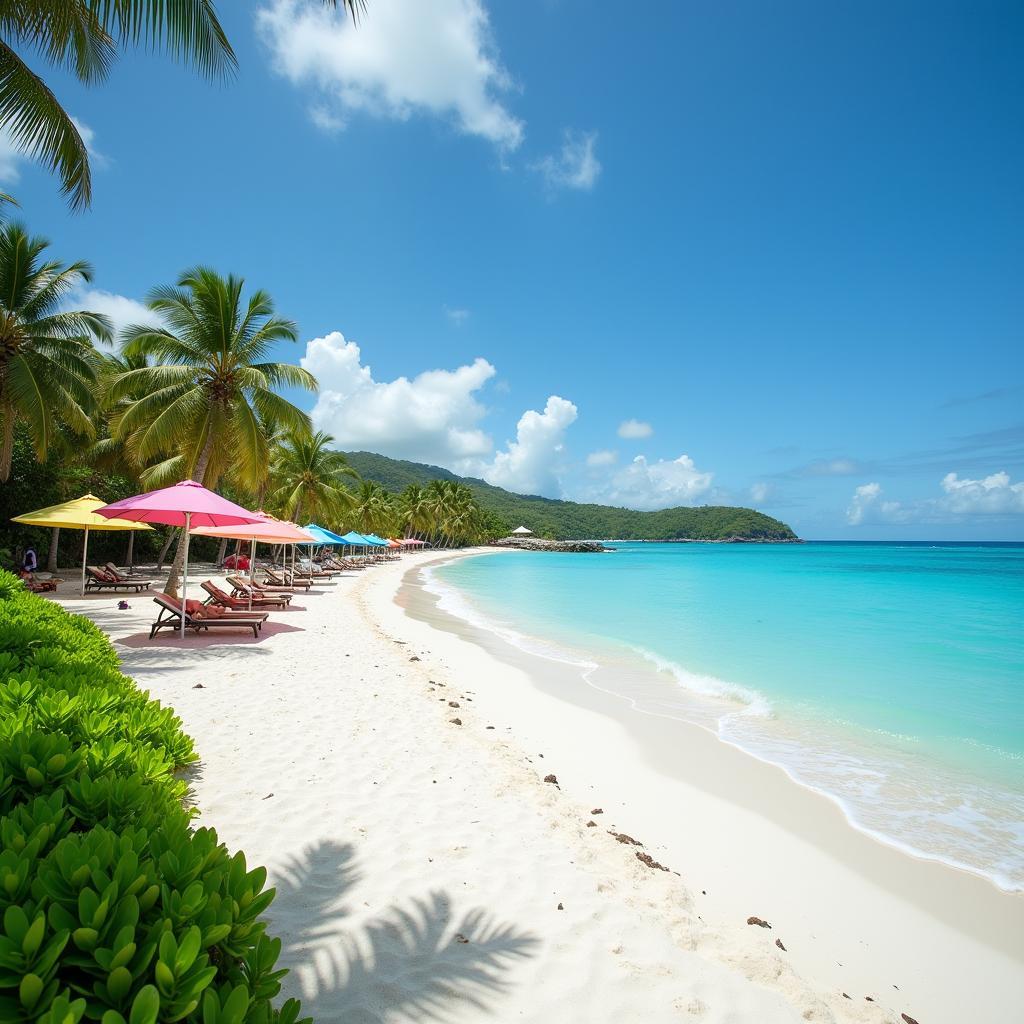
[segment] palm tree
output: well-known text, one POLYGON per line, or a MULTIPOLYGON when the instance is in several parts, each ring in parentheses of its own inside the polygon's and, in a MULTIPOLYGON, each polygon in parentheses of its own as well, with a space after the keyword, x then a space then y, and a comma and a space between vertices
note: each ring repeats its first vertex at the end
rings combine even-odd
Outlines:
MULTIPOLYGON (((228 470, 239 485, 255 492, 264 478, 271 455, 261 422, 272 420, 297 433, 310 430, 309 416, 273 390, 283 385, 316 391, 316 380, 309 372, 293 364, 264 361, 274 343, 297 340, 296 324, 276 316, 270 295, 258 289, 243 306, 244 279, 231 276, 223 278, 209 268, 199 267, 186 271, 175 285, 153 290, 147 304, 168 326, 133 325, 123 332, 123 358, 152 358, 155 364, 119 372, 106 393, 109 402, 131 399, 111 424, 114 440, 124 439, 135 461, 147 467, 140 476, 145 486, 158 486, 188 477, 214 488, 228 470)), ((167 584, 174 593, 183 552, 180 545, 167 584)))
POLYGON ((346 478, 359 479, 358 473, 348 463, 343 453, 330 449, 335 439, 322 431, 314 434, 292 433, 281 442, 276 449, 271 467, 271 478, 274 489, 270 497, 272 504, 290 519, 297 521, 303 517, 336 523, 344 512, 354 506, 354 496, 344 485, 346 478))
POLYGON ((379 484, 373 481, 364 480, 355 495, 352 516, 360 532, 382 534, 390 533, 396 519, 396 510, 390 494, 379 484))
POLYGON ((57 69, 69 72, 86 85, 104 80, 120 49, 139 44, 149 49, 164 44, 174 57, 197 66, 203 74, 222 78, 236 68, 236 58, 215 13, 212 0, 20 0, 16 3, 3 3, 0 15, 0 128, 6 128, 18 148, 42 161, 57 173, 74 209, 90 205, 91 181, 87 148, 75 123, 45 83, 14 50, 31 50, 57 69))
POLYGON ((407 537, 422 533, 429 533, 433 523, 427 492, 425 488, 417 484, 409 484, 399 496, 399 515, 402 528, 407 537))
MULTIPOLYGON (((41 160, 60 176, 63 190, 76 210, 88 206, 91 200, 91 179, 87 148, 74 121, 42 79, 35 74, 14 50, 30 49, 58 70, 68 71, 86 85, 104 80, 120 49, 139 44, 151 49, 163 44, 175 58, 196 65, 207 77, 222 78, 234 72, 238 62, 215 12, 213 0, 22 0, 0 4, 0 128, 6 128, 18 149, 41 160)), ((327 6, 344 9, 356 24, 366 9, 366 0, 322 0, 327 6)))
POLYGON ((91 265, 82 261, 66 265, 43 257, 50 243, 44 238, 30 236, 22 224, 0 224, 0 418, 3 427, 0 442, 0 483, 10 475, 16 421, 27 424, 38 459, 44 460, 61 422, 77 435, 91 436, 94 430, 90 415, 96 405, 91 389, 96 377, 94 339, 109 340, 111 331, 107 317, 87 311, 63 312, 60 307, 74 288, 92 279, 91 265))

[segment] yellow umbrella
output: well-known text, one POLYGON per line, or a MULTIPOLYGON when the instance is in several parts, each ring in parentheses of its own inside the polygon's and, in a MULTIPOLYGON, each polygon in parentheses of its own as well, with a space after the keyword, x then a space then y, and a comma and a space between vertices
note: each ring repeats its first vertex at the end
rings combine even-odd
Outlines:
POLYGON ((85 530, 83 553, 82 578, 82 595, 85 595, 86 569, 89 530, 115 531, 130 530, 152 530, 150 526, 144 523, 113 519, 108 519, 95 513, 95 509, 103 507, 108 503, 90 493, 79 498, 12 518, 12 521, 27 525, 40 527, 81 529, 85 530))

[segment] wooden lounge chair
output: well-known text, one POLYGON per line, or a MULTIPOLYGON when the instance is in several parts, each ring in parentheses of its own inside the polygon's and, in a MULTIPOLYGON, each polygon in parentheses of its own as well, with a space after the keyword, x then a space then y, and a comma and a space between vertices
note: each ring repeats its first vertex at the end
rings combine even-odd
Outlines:
POLYGON ((113 563, 108 561, 103 567, 109 574, 118 579, 127 583, 134 583, 140 581, 140 577, 133 574, 131 569, 123 572, 113 563))
POLYGON ((308 566, 297 565, 294 571, 293 575, 298 577, 323 581, 333 580, 337 573, 333 571, 322 570, 314 565, 308 566))
POLYGON ((233 596, 246 595, 251 587, 253 595, 266 598, 276 598, 280 596, 292 597, 296 595, 300 589, 309 589, 290 586, 279 586, 256 582, 249 577, 234 575, 226 576, 227 582, 232 586, 233 596))
MULTIPOLYGON (((251 628, 255 638, 269 616, 266 612, 241 613, 226 611, 219 615, 209 613, 203 614, 202 609, 206 607, 197 602, 194 611, 185 610, 185 628, 194 630, 197 634, 202 630, 207 630, 211 627, 251 628)), ((183 613, 182 602, 165 594, 158 594, 152 598, 161 608, 158 618, 151 626, 150 640, 162 629, 177 631, 181 630, 181 618, 183 613)))
MULTIPOLYGON (((250 611, 249 590, 237 587, 235 588, 246 596, 240 597, 228 594, 211 581, 202 581, 201 587, 210 595, 206 603, 212 603, 225 608, 236 611, 250 611)), ((291 595, 285 594, 262 594, 252 589, 251 608, 285 607, 290 603, 291 595)))
POLYGON ((264 567, 264 572, 267 578, 274 586, 281 587, 287 586, 294 588, 301 588, 307 590, 311 588, 312 582, 309 578, 295 577, 288 573, 283 571, 274 570, 269 567, 264 567))
POLYGON ((114 576, 105 569, 94 566, 86 566, 88 577, 85 590, 116 590, 121 589, 139 592, 150 587, 153 581, 149 580, 121 578, 114 576))

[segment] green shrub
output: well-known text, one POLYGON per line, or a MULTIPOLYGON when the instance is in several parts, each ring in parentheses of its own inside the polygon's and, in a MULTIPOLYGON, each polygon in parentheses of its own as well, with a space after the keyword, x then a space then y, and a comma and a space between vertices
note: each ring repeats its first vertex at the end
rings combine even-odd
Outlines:
POLYGON ((25 590, 17 578, 0 569, 0 1022, 151 1024, 182 1021, 198 1024, 296 1024, 301 1009, 296 999, 274 1008, 284 970, 275 969, 281 943, 266 936, 262 915, 274 897, 263 868, 248 869, 243 853, 230 854, 211 828, 193 828, 179 772, 197 759, 191 742, 171 709, 161 707, 119 670, 116 652, 96 626, 25 590))

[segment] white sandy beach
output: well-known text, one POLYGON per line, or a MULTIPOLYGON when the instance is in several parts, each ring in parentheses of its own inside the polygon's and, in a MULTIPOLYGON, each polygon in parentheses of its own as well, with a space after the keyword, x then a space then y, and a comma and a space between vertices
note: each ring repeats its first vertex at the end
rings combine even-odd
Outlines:
POLYGON ((420 555, 339 578, 275 613, 257 641, 243 635, 147 639, 156 606, 142 594, 122 613, 112 595, 60 598, 70 610, 87 613, 114 637, 128 673, 181 716, 203 759, 193 781, 202 823, 269 870, 279 894, 271 909, 272 933, 283 939, 288 993, 302 996, 305 1011, 321 1022, 493 1021, 556 1022, 900 1022, 904 1013, 922 1024, 1012 1019, 1024 1001, 1024 899, 999 892, 983 879, 934 863, 919 861, 854 831, 832 803, 700 729, 630 712, 621 701, 583 686, 570 691, 537 661, 442 614, 418 581, 418 568, 449 555, 420 555), (771 929, 746 925, 751 914, 770 921, 771 929), (635 837, 643 846, 618 841, 609 831, 635 837), (644 852, 670 871, 640 863, 644 852))

